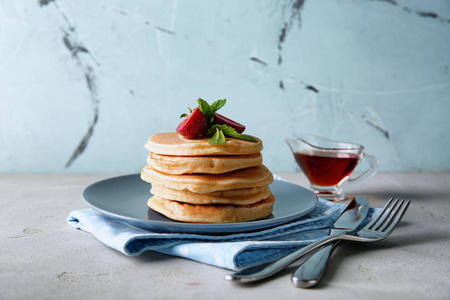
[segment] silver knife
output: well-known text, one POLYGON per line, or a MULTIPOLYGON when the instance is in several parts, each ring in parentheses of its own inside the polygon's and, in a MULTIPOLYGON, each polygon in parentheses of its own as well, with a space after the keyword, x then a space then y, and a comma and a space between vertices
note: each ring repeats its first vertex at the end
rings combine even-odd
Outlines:
POLYGON ((362 197, 355 197, 346 208, 333 225, 328 236, 319 240, 300 249, 270 264, 252 269, 225 275, 225 279, 231 281, 237 281, 243 283, 254 282, 266 278, 275 274, 283 269, 301 257, 316 249, 316 248, 327 244, 328 238, 344 234, 353 231, 353 223, 359 222, 361 216, 367 214, 368 206, 368 200, 362 197))
MULTIPOLYGON (((306 259, 291 276, 291 281, 295 286, 303 288, 308 288, 313 286, 317 284, 320 280, 323 274, 326 267, 328 261, 338 242, 338 241, 329 244, 325 246, 306 259)), ((368 212, 369 204, 367 199, 361 196, 356 196, 358 202, 362 204, 365 209, 361 209, 358 221, 348 224, 348 229, 354 230, 363 222, 366 217, 368 212)))

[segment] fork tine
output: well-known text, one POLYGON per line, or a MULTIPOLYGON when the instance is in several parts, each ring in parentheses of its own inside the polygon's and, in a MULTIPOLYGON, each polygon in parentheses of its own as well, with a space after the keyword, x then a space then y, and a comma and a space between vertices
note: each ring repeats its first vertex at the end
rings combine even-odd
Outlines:
POLYGON ((396 216, 398 212, 401 208, 403 205, 404 200, 400 200, 397 198, 395 203, 392 207, 389 212, 386 216, 383 223, 378 225, 375 229, 375 230, 384 232, 386 227, 390 225, 392 221, 396 216))
MULTIPOLYGON (((377 224, 381 221, 381 225, 386 217, 385 214, 390 208, 393 201, 394 201, 393 198, 390 198, 390 199, 381 212, 366 225, 366 228, 371 229, 377 224)), ((395 203, 394 204, 395 206, 395 203)))
POLYGON ((409 200, 404 201, 403 199, 402 202, 397 211, 396 214, 395 218, 393 218, 381 231, 390 233, 401 220, 402 218, 409 206, 410 202, 409 200))
POLYGON ((388 202, 384 207, 382 211, 373 218, 366 226, 366 228, 372 228, 375 223, 379 220, 388 208, 393 200, 393 198, 390 198, 388 202))

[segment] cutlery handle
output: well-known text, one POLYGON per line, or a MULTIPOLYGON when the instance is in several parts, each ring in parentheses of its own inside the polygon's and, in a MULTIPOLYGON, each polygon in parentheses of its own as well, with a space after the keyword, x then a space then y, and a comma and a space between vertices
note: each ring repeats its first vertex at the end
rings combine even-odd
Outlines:
POLYGON ((328 243, 339 239, 343 234, 325 237, 298 250, 270 264, 252 269, 225 275, 225 279, 231 281, 238 281, 242 283, 254 282, 271 276, 282 270, 293 262, 312 251, 328 243))
POLYGON ((322 248, 315 253, 304 261, 292 275, 291 280, 292 284, 297 287, 304 288, 308 288, 313 286, 317 284, 322 276, 326 267, 328 261, 335 247, 338 242, 334 242, 327 245, 322 248))

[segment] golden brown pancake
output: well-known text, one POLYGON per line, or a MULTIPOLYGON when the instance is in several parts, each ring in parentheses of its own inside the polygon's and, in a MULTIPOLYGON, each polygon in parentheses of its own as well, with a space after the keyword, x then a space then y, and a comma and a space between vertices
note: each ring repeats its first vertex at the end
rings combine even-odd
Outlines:
POLYGON ((178 190, 188 190, 195 193, 200 193, 202 194, 228 190, 255 187, 266 186, 273 182, 273 174, 263 165, 259 165, 259 166, 230 172, 222 174, 188 174, 174 175, 161 172, 156 170, 149 166, 146 166, 141 172, 141 178, 145 181, 161 186, 178 190))
POLYGON ((259 142, 253 142, 227 137, 225 143, 221 145, 212 145, 208 144, 209 137, 190 139, 185 138, 176 132, 171 132, 167 133, 160 133, 152 135, 144 147, 151 152, 163 155, 186 156, 222 155, 244 155, 258 153, 263 149, 262 141, 256 138, 259 142))
POLYGON ((268 186, 239 189, 215 192, 207 194, 200 194, 191 192, 187 190, 176 190, 156 185, 152 185, 151 194, 158 197, 176 201, 202 205, 209 204, 222 204, 243 205, 247 205, 255 203, 267 198, 272 194, 268 186))
POLYGON ((147 205, 152 209, 162 214, 171 219, 184 222, 203 223, 230 223, 241 222, 258 219, 268 216, 272 212, 275 199, 273 195, 271 195, 267 198, 254 204, 241 206, 229 205, 198 205, 179 202, 166 199, 154 196, 149 199, 147 205))
POLYGON ((188 174, 197 173, 218 174, 260 165, 262 162, 262 156, 260 153, 245 155, 223 156, 201 156, 197 157, 189 156, 175 156, 161 155, 151 152, 147 159, 147 163, 153 168, 161 172, 172 174, 188 174))

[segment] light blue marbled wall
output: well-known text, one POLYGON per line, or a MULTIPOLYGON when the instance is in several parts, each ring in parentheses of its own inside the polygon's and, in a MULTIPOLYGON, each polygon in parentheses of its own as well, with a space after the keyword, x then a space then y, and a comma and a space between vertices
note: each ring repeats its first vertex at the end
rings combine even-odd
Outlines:
POLYGON ((381 171, 450 171, 450 2, 446 0, 422 1, 383 0, 233 1, 80 1, 80 0, 0 1, 0 172, 138 172, 144 166, 147 153, 143 146, 149 136, 158 132, 173 131, 180 121, 179 116, 200 97, 211 101, 224 98, 229 100, 222 113, 246 125, 247 132, 264 139, 264 163, 274 172, 296 170, 296 164, 283 139, 298 133, 315 133, 329 138, 356 142, 365 145, 368 152, 378 157, 381 171))

